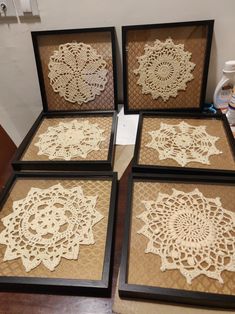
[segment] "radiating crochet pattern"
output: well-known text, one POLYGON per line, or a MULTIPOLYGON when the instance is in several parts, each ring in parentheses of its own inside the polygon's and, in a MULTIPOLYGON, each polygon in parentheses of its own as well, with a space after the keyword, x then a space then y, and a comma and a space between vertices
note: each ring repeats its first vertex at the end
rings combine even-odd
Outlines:
POLYGON ((86 103, 92 100, 103 91, 107 82, 107 74, 108 72, 106 68, 107 64, 101 55, 99 55, 95 49, 91 45, 73 42, 60 45, 58 50, 56 50, 50 58, 48 66, 49 68, 49 72, 48 76, 50 80, 50 84, 55 92, 58 92, 60 96, 65 98, 69 102, 81 104, 86 103))
POLYGON ((223 153, 216 148, 215 143, 219 138, 208 134, 206 130, 206 126, 193 126, 183 121, 178 124, 173 125, 161 122, 160 129, 148 132, 152 137, 150 142, 144 146, 155 149, 159 155, 159 160, 172 159, 182 166, 184 166, 191 162, 196 162, 209 165, 210 163, 209 156, 223 153))
POLYGON ((187 193, 183 191, 172 189, 172 194, 167 194, 159 193, 156 201, 151 200, 143 201, 146 210, 136 217, 143 221, 144 225, 138 232, 149 239, 145 253, 150 253, 157 254, 161 259, 161 271, 173 269, 178 269, 190 285, 193 279, 202 274, 217 280, 222 283, 221 273, 226 270, 235 272, 235 213, 224 209, 219 197, 213 198, 208 198, 197 189, 187 193))
POLYGON ((178 91, 182 90, 186 90, 187 82, 191 81, 194 77, 192 73, 191 73, 195 66, 195 64, 190 61, 192 53, 184 50, 184 44, 175 44, 171 38, 167 38, 165 42, 158 40, 155 41, 153 46, 146 44, 144 48, 144 55, 137 58, 139 63, 139 68, 134 70, 134 73, 139 76, 137 83, 138 85, 142 86, 142 94, 151 94, 153 99, 161 98, 165 102, 171 97, 175 97, 178 95, 178 91))
POLYGON ((47 155, 50 160, 55 159, 71 160, 73 158, 77 157, 86 158, 90 152, 100 150, 100 143, 106 139, 103 135, 104 130, 99 128, 99 126, 96 122, 94 125, 87 120, 83 121, 74 120, 70 122, 60 122, 57 126, 53 127, 49 127, 45 133, 39 135, 39 141, 33 145, 39 147, 38 155, 47 155))
POLYGON ((97 196, 85 196, 80 186, 68 189, 64 188, 61 184, 57 184, 45 189, 35 188, 31 188, 26 197, 13 203, 13 212, 2 219, 5 228, 0 235, 0 243, 7 246, 4 256, 4 261, 9 261, 20 257, 27 272, 33 269, 42 263, 48 270, 53 271, 63 258, 70 260, 74 260, 78 259, 80 245, 89 245, 95 243, 92 227, 104 217, 95 209, 97 196))

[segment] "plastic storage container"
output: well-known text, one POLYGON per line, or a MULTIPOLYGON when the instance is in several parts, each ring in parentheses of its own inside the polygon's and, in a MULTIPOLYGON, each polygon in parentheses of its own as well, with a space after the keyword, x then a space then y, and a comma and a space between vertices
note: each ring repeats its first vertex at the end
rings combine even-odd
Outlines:
POLYGON ((233 91, 233 89, 235 85, 235 60, 231 60, 233 61, 229 61, 225 62, 224 68, 223 71, 223 75, 217 86, 215 90, 213 99, 214 105, 216 109, 224 109, 228 108, 228 104, 230 103, 233 91))
POLYGON ((228 106, 228 109, 226 113, 226 116, 230 125, 235 125, 235 88, 234 88, 232 97, 228 106))

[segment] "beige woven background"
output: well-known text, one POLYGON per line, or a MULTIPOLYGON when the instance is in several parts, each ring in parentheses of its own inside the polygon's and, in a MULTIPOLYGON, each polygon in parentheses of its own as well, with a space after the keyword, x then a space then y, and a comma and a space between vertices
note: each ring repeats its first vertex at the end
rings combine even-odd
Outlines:
POLYGON ((48 110, 53 110, 57 111, 66 110, 82 110, 80 111, 89 110, 110 110, 114 109, 114 96, 113 73, 112 55, 111 36, 109 32, 95 32, 93 33, 84 33, 57 35, 43 35, 38 38, 39 53, 42 65, 43 77, 45 85, 45 89, 48 106, 48 110), (66 101, 64 98, 59 96, 59 93, 55 93, 50 84, 48 76, 49 71, 48 66, 49 60, 54 51, 58 49, 59 45, 70 42, 82 42, 90 45, 96 50, 98 54, 102 55, 107 64, 108 75, 107 73, 108 82, 106 83, 104 91, 102 91, 100 95, 95 97, 95 99, 84 104, 80 105, 66 101))
MULTIPOLYGON (((76 119, 79 121, 84 121, 88 120, 89 122, 95 124, 96 122, 101 129, 105 130, 103 134, 106 139, 99 144, 100 150, 96 151, 91 151, 85 159, 79 156, 73 158, 70 160, 107 160, 111 133, 112 125, 112 117, 104 117, 106 116, 100 117, 96 116, 96 117, 89 116, 85 117, 78 116, 74 116, 69 118, 63 117, 65 118, 44 118, 35 134, 21 158, 21 160, 26 161, 30 161, 28 160, 35 161, 40 160, 49 161, 48 155, 38 155, 39 148, 33 144, 38 143, 39 135, 43 133, 47 130, 49 126, 53 126, 53 127, 57 126, 61 122, 66 123, 76 119)), ((61 159, 54 159, 57 160, 63 160, 61 159)))
MULTIPOLYGON (((97 223, 93 228, 93 232, 95 240, 95 244, 91 245, 80 245, 80 250, 78 260, 69 260, 62 258, 60 263, 53 272, 50 271, 41 264, 34 269, 27 273, 24 268, 20 258, 4 262, 3 258, 6 247, 5 245, 0 245, 0 272, 2 276, 13 276, 36 277, 61 278, 99 280, 102 278, 102 274, 105 248, 110 198, 111 188, 112 183, 110 179, 104 180, 70 180, 66 179, 54 180, 35 180, 37 179, 28 180, 18 179, 13 187, 5 204, 0 213, 0 219, 12 212, 12 206, 14 201, 22 199, 26 197, 30 187, 35 187, 44 189, 56 184, 61 183, 64 188, 70 188, 78 186, 82 187, 85 196, 91 196, 98 195, 96 206, 96 208, 100 213, 104 215, 104 218, 97 223)), ((0 232, 4 229, 2 222, 0 222, 0 232)))
POLYGON ((203 168, 218 169, 235 170, 235 164, 233 156, 224 128, 223 124, 221 120, 211 119, 184 119, 180 118, 148 117, 144 117, 141 135, 141 141, 139 153, 139 158, 138 163, 139 165, 168 166, 175 166, 180 167, 182 166, 175 161, 176 160, 170 159, 159 160, 158 153, 155 149, 151 148, 145 147, 146 144, 150 142, 152 137, 148 132, 159 129, 161 122, 169 124, 177 124, 183 121, 195 126, 205 125, 207 133, 213 136, 219 137, 215 144, 218 149, 224 153, 216 155, 209 157, 210 165, 202 164, 198 162, 192 162, 188 163, 185 167, 203 168), (226 163, 223 161, 226 160, 226 163))
POLYGON ((147 246, 148 240, 146 237, 136 233, 144 224, 142 220, 135 217, 146 209, 140 201, 147 200, 156 200, 157 196, 159 192, 170 194, 172 194, 172 188, 186 192, 189 192, 193 190, 197 187, 206 197, 211 198, 220 197, 223 207, 231 211, 235 211, 234 204, 234 186, 224 185, 197 184, 195 183, 189 184, 177 183, 139 182, 135 181, 134 185, 133 208, 131 227, 131 233, 129 263, 128 282, 130 284, 147 285, 196 291, 210 292, 224 294, 235 294, 235 273, 226 271, 221 274, 225 284, 221 284, 217 281, 209 278, 204 275, 199 276, 193 280, 191 285, 187 284, 185 277, 181 275, 179 271, 175 270, 168 270, 164 272, 160 272, 161 260, 158 255, 144 252, 147 246))
POLYGON ((126 48, 127 52, 128 84, 128 107, 133 110, 183 108, 198 108, 200 103, 200 97, 204 64, 205 52, 207 40, 207 30, 206 26, 195 26, 185 27, 180 27, 174 28, 170 27, 168 28, 137 30, 129 30, 127 34, 127 43, 126 48), (185 50, 191 52, 192 54, 190 61, 197 64, 192 72, 194 79, 187 83, 187 87, 185 91, 179 91, 177 97, 170 97, 168 101, 164 102, 162 98, 152 99, 151 94, 142 94, 142 87, 136 83, 140 77, 132 72, 140 66, 136 58, 144 54, 144 48, 145 44, 153 46, 156 39, 164 41, 168 38, 171 38, 175 44, 184 44, 185 50))

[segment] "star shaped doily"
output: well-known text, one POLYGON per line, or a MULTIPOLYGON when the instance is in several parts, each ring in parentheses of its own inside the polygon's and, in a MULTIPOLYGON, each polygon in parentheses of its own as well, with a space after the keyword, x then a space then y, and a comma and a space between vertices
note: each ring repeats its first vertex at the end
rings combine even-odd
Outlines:
POLYGON ((138 85, 142 86, 142 94, 151 94, 153 99, 162 98, 165 103, 170 97, 175 97, 178 95, 178 91, 185 90, 187 86, 186 84, 194 78, 192 73, 191 73, 195 66, 195 64, 190 61, 191 57, 191 53, 184 50, 184 44, 175 45, 171 38, 168 38, 164 43, 159 40, 155 41, 153 46, 146 44, 144 49, 145 53, 140 57, 137 58, 139 63, 139 68, 134 70, 134 73, 139 76, 137 83, 138 85))
POLYGON ((74 103, 76 102, 81 105, 95 99, 96 96, 101 94, 104 89, 107 82, 107 74, 108 72, 106 68, 107 64, 101 55, 99 55, 95 49, 91 45, 73 42, 60 45, 58 50, 55 51, 51 57, 48 65, 49 69, 49 75, 50 83, 54 91, 59 93, 60 96, 65 98, 68 101, 74 103))
POLYGON ((52 272, 63 258, 77 260, 79 253, 80 245, 89 245, 95 243, 92 227, 104 217, 95 209, 97 196, 84 196, 82 188, 79 186, 69 189, 63 188, 62 184, 58 184, 45 189, 31 188, 26 197, 13 203, 13 212, 2 219, 3 224, 5 228, 0 235, 0 243, 7 246, 4 256, 4 261, 12 260, 20 257, 27 272, 42 264, 52 272))
POLYGON ((55 159, 57 158, 67 160, 71 160, 72 158, 79 157, 86 158, 90 152, 100 150, 100 143, 105 140, 103 133, 105 130, 99 128, 97 123, 93 124, 88 121, 82 121, 74 120, 70 122, 60 122, 57 126, 53 127, 49 127, 45 133, 39 135, 39 141, 33 145, 39 147, 38 155, 47 155, 49 159, 55 159))
POLYGON ((174 125, 160 122, 160 129, 148 132, 152 138, 150 142, 144 146, 155 149, 159 155, 159 160, 172 159, 182 166, 184 166, 191 162, 198 162, 204 164, 210 164, 209 158, 211 155, 215 155, 223 153, 216 148, 215 143, 219 138, 208 134, 206 130, 206 126, 193 126, 183 121, 178 124, 174 125))
POLYGON ((197 189, 188 193, 173 189, 173 194, 167 194, 159 193, 156 201, 152 200, 143 201, 146 210, 136 217, 144 221, 144 225, 137 233, 143 234, 149 241, 145 252, 159 255, 161 259, 161 271, 173 269, 178 269, 186 279, 188 284, 196 277, 202 274, 217 280, 222 284, 221 272, 226 270, 235 272, 235 213, 227 210, 223 208, 219 197, 213 198, 207 198, 197 189))

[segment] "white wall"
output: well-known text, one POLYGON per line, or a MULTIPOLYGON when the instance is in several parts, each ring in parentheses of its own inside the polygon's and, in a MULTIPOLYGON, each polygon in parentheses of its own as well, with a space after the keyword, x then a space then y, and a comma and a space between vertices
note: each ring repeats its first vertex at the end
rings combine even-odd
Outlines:
MULTIPOLYGON (((212 101, 213 91, 221 75, 224 62, 231 59, 235 59, 235 0, 228 0, 219 2, 212 0, 142 0, 75 0, 38 0, 40 15, 40 21, 30 20, 26 22, 19 21, 7 24, 0 21, 0 122, 18 146, 42 108, 39 88, 30 33, 31 30, 40 30, 110 26, 116 26, 119 44, 119 50, 121 50, 121 25, 157 23, 209 19, 215 19, 215 24, 207 91, 207 101, 212 101)), ((119 100, 122 97, 119 89, 119 100)))

